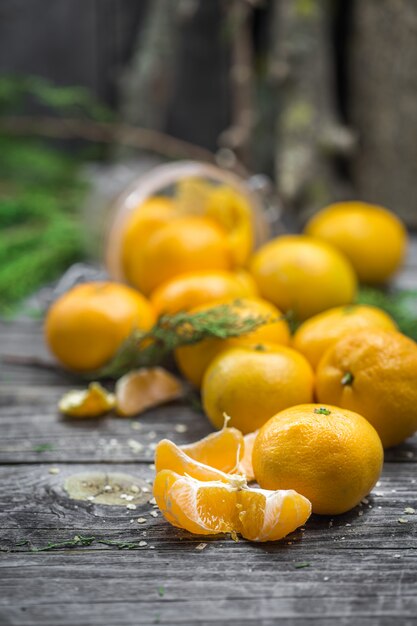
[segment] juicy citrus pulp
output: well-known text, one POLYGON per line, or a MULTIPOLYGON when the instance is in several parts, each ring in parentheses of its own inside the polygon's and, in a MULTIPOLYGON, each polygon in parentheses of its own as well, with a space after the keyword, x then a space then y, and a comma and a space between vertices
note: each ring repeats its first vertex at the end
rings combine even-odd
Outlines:
POLYGON ((271 492, 246 488, 242 489, 217 481, 201 482, 187 476, 181 476, 170 470, 163 470, 157 474, 154 484, 154 494, 157 504, 165 518, 173 525, 196 534, 238 533, 252 541, 279 540, 306 522, 311 512, 311 506, 308 500, 292 490, 271 492))
POLYGON ((92 382, 86 390, 71 390, 64 395, 59 402, 58 407, 60 412, 68 416, 81 418, 96 417, 103 415, 113 409, 115 405, 115 398, 114 394, 110 393, 97 382, 92 382))
MULTIPOLYGON (((198 480, 207 481, 219 481, 233 486, 246 484, 246 479, 241 475, 235 475, 230 473, 226 473, 220 470, 196 460, 186 454, 184 451, 171 441, 167 439, 159 441, 155 450, 155 467, 157 473, 166 469, 174 471, 178 474, 190 476, 198 480)), ((236 469, 238 460, 236 460, 235 467, 236 469)))

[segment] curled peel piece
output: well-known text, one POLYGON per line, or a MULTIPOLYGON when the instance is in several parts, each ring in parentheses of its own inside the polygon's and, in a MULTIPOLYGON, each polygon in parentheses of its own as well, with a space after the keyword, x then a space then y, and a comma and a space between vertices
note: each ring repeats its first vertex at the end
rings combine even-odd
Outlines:
POLYGON ((182 397, 183 393, 183 388, 179 380, 163 368, 159 367, 153 367, 133 371, 123 376, 117 381, 115 390, 116 400, 116 410, 119 416, 131 416, 139 414, 149 409, 182 397))
POLYGON ((72 390, 66 393, 61 399, 58 404, 59 411, 63 414, 71 417, 84 418, 98 417, 107 413, 115 407, 115 396, 104 388, 97 382, 92 382, 87 389, 81 390, 72 390))

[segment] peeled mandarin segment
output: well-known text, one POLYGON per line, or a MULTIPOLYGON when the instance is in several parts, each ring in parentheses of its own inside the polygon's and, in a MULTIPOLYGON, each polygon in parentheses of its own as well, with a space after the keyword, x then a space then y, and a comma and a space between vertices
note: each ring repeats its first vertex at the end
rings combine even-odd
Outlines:
POLYGON ((253 219, 250 205, 244 196, 231 187, 226 185, 215 188, 209 196, 206 211, 208 216, 218 221, 227 232, 229 244, 233 260, 236 266, 241 266, 245 264, 254 247, 253 219))
POLYGON ((154 495, 158 506, 167 521, 176 526, 195 534, 215 534, 233 531, 236 524, 236 489, 226 484, 214 481, 210 482, 200 482, 187 476, 181 476, 169 470, 163 470, 157 474, 154 484, 154 495))
POLYGON ((153 486, 153 494, 159 509, 167 521, 173 525, 182 528, 180 523, 171 511, 172 505, 169 494, 173 486, 180 476, 171 470, 161 470, 156 476, 153 486))
POLYGON ((252 458, 252 453, 255 440, 259 430, 255 431, 244 436, 244 452, 238 467, 239 472, 245 475, 248 482, 254 481, 255 477, 253 469, 252 458))
POLYGON ((115 390, 116 398, 116 409, 118 414, 122 416, 130 416, 139 414, 149 409, 179 398, 183 395, 183 388, 178 379, 161 367, 155 367, 153 368, 146 368, 128 373, 117 381, 115 390))
POLYGON ((219 431, 212 433, 206 437, 194 443, 180 446, 180 449, 193 459, 200 462, 225 472, 232 472, 237 470, 237 467, 243 456, 244 446, 244 439, 242 434, 238 429, 226 427, 219 431))
POLYGON ((181 475, 188 475, 198 480, 205 481, 218 481, 237 486, 245 483, 245 478, 225 473, 220 470, 195 460, 188 455, 171 441, 167 439, 163 439, 157 445, 155 452, 155 463, 156 471, 167 470, 171 470, 181 475))
POLYGON ((293 490, 272 491, 249 489, 243 489, 237 493, 238 507, 240 507, 238 532, 245 538, 254 541, 273 541, 281 539, 305 523, 311 514, 311 503, 303 496, 293 490))
POLYGON ((292 490, 272 492, 263 490, 241 489, 216 481, 202 482, 187 476, 182 476, 171 470, 158 471, 154 484, 154 495, 158 506, 166 520, 175 526, 196 534, 240 533, 246 538, 253 541, 271 541, 280 539, 306 522, 311 512, 311 505, 307 499, 292 490))
POLYGON ((96 417, 103 415, 113 409, 115 404, 115 398, 114 394, 110 393, 97 382, 94 382, 89 385, 88 389, 79 391, 73 390, 66 393, 59 402, 58 407, 60 412, 68 416, 81 418, 96 417))

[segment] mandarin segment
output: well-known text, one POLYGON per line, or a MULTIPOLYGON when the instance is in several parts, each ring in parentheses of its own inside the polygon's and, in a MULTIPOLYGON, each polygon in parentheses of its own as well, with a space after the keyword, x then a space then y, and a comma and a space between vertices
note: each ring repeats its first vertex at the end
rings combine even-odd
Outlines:
POLYGON ((64 395, 59 402, 58 407, 60 412, 67 416, 81 418, 97 417, 106 414, 115 407, 115 395, 110 393, 97 382, 92 382, 86 390, 71 390, 64 395))
POLYGON ((252 541, 272 541, 279 540, 306 522, 311 512, 311 505, 306 498, 291 490, 274 492, 244 488, 237 488, 221 482, 213 481, 201 482, 189 476, 182 476, 170 470, 162 470, 157 474, 154 484, 154 494, 157 504, 166 520, 176 526, 195 534, 206 535, 222 533, 240 534, 245 538, 252 541))
POLYGON ((238 492, 238 507, 240 504, 239 523, 238 532, 245 538, 256 542, 273 541, 281 539, 304 524, 311 515, 311 504, 308 499, 293 490, 270 491, 258 489, 245 489, 238 492))
POLYGON ((224 427, 219 431, 215 432, 193 443, 180 446, 181 450, 194 460, 225 472, 236 472, 243 457, 245 446, 244 438, 241 432, 235 428, 224 427))
POLYGON ((206 481, 218 481, 223 483, 237 486, 245 484, 246 480, 242 476, 230 474, 224 472, 211 466, 198 461, 189 456, 173 442, 167 439, 163 439, 157 445, 155 452, 155 463, 156 473, 165 470, 171 470, 180 475, 187 475, 199 480, 206 481))
POLYGON ((116 401, 116 409, 119 416, 130 416, 137 415, 149 409, 177 399, 183 396, 183 387, 180 381, 168 371, 161 367, 155 367, 151 368, 143 368, 139 370, 133 370, 123 376, 117 381, 115 389, 116 401))
POLYGON ((153 491, 156 502, 164 517, 172 524, 195 534, 214 534, 232 532, 236 523, 237 512, 236 507, 236 489, 224 483, 214 481, 206 482, 200 482, 188 476, 181 476, 170 470, 163 470, 156 474, 153 491))

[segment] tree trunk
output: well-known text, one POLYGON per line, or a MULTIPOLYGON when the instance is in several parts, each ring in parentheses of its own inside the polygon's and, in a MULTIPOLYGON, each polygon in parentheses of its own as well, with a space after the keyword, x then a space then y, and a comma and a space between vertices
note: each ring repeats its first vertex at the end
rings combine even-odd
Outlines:
POLYGON ((360 149, 353 165, 354 182, 360 197, 369 201, 383 204, 397 213, 412 227, 417 228, 417 206, 416 193, 417 171, 417 143, 416 139, 417 111, 417 3, 409 0, 367 0, 355 2, 353 18, 351 73, 351 88, 352 120, 359 133, 360 149))
POLYGON ((352 135, 341 124, 336 110, 334 78, 333 74, 330 25, 331 5, 327 0, 275 0, 275 8, 270 69, 271 80, 275 81, 277 93, 276 177, 279 191, 285 205, 305 217, 316 209, 347 194, 346 188, 337 174, 334 163, 335 157, 350 151, 353 146, 352 135))

